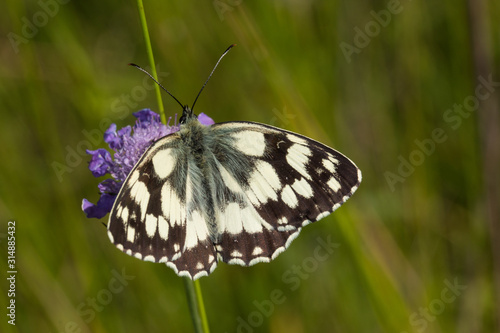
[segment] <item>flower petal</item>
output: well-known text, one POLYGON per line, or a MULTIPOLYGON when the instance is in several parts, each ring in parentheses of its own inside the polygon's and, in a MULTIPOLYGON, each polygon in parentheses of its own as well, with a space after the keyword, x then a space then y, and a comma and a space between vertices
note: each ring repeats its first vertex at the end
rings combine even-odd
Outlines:
POLYGON ((92 155, 91 161, 89 163, 89 169, 95 177, 99 177, 104 175, 109 172, 110 168, 114 165, 110 154, 106 149, 100 148, 94 151, 88 150, 87 151, 88 154, 92 155))
POLYGON ((121 188, 122 182, 117 181, 111 178, 108 178, 98 184, 98 186, 100 193, 117 194, 121 188))
POLYGON ((116 130, 116 124, 112 123, 108 129, 104 134, 104 141, 108 144, 110 148, 116 151, 117 150, 122 148, 123 144, 123 140, 122 138, 118 136, 118 134, 116 130))
POLYGON ((111 195, 106 193, 102 194, 96 206, 90 202, 86 199, 83 199, 82 204, 82 209, 86 215, 87 218, 102 218, 111 211, 113 205, 117 195, 111 195))
POLYGON ((198 116, 198 121, 202 124, 206 126, 211 125, 213 125, 215 122, 210 117, 203 113, 200 113, 198 116))
POLYGON ((147 128, 151 122, 159 122, 160 120, 160 115, 154 112, 149 109, 144 109, 134 113, 132 114, 137 118, 136 125, 142 128, 147 128))

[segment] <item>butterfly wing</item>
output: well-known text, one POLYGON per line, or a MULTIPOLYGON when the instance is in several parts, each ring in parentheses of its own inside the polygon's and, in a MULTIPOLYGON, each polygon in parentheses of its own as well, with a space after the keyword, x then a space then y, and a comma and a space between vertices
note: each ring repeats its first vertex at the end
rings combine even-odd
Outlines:
POLYGON ((213 197, 217 198, 216 206, 218 233, 216 248, 220 258, 229 264, 251 265, 260 262, 269 262, 286 249, 293 239, 297 237, 302 227, 326 216, 342 205, 357 189, 361 181, 361 173, 354 163, 340 153, 327 146, 304 136, 267 125, 249 122, 230 122, 212 125, 212 130, 216 139, 214 150, 216 169, 214 173, 221 179, 214 182, 216 190, 213 197))
POLYGON ((206 204, 199 170, 195 166, 178 133, 174 133, 157 141, 146 151, 125 180, 112 208, 108 225, 108 237, 123 252, 142 260, 165 263, 181 276, 187 276, 193 279, 211 273, 217 265, 217 255, 208 231, 205 216, 200 208, 206 204))
POLYGON ((351 161, 337 151, 306 137, 270 126, 248 122, 228 122, 205 127, 195 121, 185 125, 180 131, 158 140, 144 153, 123 184, 111 212, 108 227, 109 238, 122 251, 141 260, 165 263, 180 275, 194 279, 212 273, 219 259, 231 264, 248 265, 270 261, 286 249, 304 225, 319 220, 343 204, 356 190, 361 180, 361 172, 351 161))

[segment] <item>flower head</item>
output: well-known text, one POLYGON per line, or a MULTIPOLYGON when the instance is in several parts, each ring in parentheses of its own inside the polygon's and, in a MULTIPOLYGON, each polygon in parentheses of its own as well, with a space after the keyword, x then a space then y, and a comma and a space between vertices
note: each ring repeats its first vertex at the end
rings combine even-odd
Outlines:
MULTIPOLYGON (((100 177, 110 173, 111 177, 101 182, 98 186, 101 195, 96 205, 83 198, 82 209, 88 218, 102 218, 110 211, 123 182, 148 147, 155 141, 167 135, 179 131, 180 125, 175 123, 173 126, 162 124, 158 114, 148 109, 144 109, 133 114, 137 119, 133 128, 127 126, 118 130, 116 124, 112 124, 104 134, 104 140, 114 152, 113 158, 108 150, 101 148, 94 150, 86 150, 92 156, 89 165, 89 169, 95 177, 100 177)), ((206 125, 214 124, 213 119, 202 113, 197 117, 201 124, 206 125)))

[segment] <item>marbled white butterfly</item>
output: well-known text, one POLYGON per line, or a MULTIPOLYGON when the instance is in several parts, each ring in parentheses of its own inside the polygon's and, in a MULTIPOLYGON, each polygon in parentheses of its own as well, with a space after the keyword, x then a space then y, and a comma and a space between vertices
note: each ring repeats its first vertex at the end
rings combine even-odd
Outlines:
POLYGON ((179 275, 195 279, 212 273, 219 261, 246 266, 262 262, 270 262, 286 249, 305 225, 323 218, 341 206, 357 189, 361 181, 361 172, 352 161, 332 148, 304 136, 278 128, 253 122, 228 122, 205 126, 200 124, 191 109, 184 105, 179 130, 156 141, 147 149, 124 182, 112 209, 108 225, 108 237, 120 250, 141 260, 164 263, 179 275))

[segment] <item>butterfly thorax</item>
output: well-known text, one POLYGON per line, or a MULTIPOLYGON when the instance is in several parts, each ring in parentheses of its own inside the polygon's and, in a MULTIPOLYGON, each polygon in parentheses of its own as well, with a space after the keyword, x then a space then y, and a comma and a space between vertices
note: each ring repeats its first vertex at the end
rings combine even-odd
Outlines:
POLYGON ((198 120, 196 115, 187 107, 185 107, 181 121, 181 126, 178 134, 183 144, 183 151, 186 159, 187 175, 192 186, 191 192, 193 193, 192 197, 187 199, 186 203, 188 212, 195 207, 202 207, 202 214, 204 214, 205 218, 212 240, 216 242, 217 227, 216 223, 214 195, 211 190, 214 188, 214 181, 213 177, 215 165, 215 157, 213 153, 214 135, 209 126, 202 125, 198 120))

